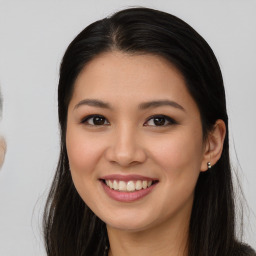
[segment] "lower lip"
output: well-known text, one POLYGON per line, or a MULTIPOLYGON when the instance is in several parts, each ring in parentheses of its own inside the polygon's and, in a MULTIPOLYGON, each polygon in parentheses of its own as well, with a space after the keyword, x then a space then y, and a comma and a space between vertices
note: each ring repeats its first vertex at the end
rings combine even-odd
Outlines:
POLYGON ((147 195, 154 189, 156 184, 154 184, 147 188, 132 192, 127 192, 117 191, 110 188, 102 181, 101 182, 103 187, 108 196, 113 199, 117 201, 124 202, 132 202, 141 199, 147 195))

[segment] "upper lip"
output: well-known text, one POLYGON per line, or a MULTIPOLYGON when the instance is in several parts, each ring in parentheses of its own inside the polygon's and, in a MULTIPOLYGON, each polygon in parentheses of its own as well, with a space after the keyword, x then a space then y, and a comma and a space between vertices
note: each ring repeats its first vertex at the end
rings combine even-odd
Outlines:
POLYGON ((112 180, 125 181, 129 182, 128 181, 140 180, 144 181, 142 180, 151 181, 156 181, 159 179, 143 176, 135 174, 128 175, 112 174, 111 175, 107 175, 100 178, 102 180, 112 180))

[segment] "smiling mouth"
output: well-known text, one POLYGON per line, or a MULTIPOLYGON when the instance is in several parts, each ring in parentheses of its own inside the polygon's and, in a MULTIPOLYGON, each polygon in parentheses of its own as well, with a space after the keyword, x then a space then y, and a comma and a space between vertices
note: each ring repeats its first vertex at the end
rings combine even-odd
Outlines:
POLYGON ((144 190, 159 182, 156 180, 131 180, 127 182, 125 181, 119 180, 113 180, 107 179, 105 180, 100 180, 111 189, 116 191, 125 192, 133 192, 137 191, 144 190))

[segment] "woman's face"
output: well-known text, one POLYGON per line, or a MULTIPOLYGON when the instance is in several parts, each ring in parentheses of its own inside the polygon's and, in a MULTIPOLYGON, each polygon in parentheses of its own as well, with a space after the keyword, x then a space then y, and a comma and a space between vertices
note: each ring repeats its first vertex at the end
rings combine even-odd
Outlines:
POLYGON ((81 197, 94 213, 110 227, 119 229, 135 231, 144 230, 161 225, 170 225, 174 221, 187 222, 190 216, 194 190, 200 171, 205 169, 206 162, 204 155, 205 149, 203 141, 202 128, 199 111, 195 102, 187 90, 183 77, 174 66, 161 57, 152 55, 131 55, 119 52, 109 52, 100 55, 87 64, 76 80, 72 97, 68 110, 66 141, 68 155, 72 177, 76 188, 81 197))

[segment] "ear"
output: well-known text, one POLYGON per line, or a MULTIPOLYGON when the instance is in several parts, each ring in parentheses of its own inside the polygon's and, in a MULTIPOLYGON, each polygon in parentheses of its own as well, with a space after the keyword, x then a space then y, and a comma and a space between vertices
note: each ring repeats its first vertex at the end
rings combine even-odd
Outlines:
POLYGON ((211 166, 215 165, 220 158, 222 153, 224 140, 225 139, 226 131, 226 126, 223 120, 219 119, 218 119, 215 124, 213 129, 209 133, 205 142, 205 146, 203 158, 201 166, 201 171, 207 171, 208 169, 207 163, 210 162, 211 166))

